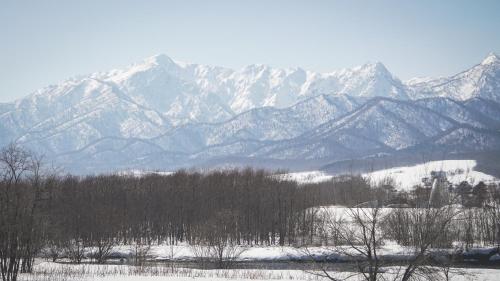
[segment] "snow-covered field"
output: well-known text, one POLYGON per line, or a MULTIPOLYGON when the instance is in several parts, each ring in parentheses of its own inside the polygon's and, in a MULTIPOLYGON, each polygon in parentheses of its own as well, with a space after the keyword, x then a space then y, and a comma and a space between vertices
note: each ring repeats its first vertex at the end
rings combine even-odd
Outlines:
POLYGON ((303 172, 298 172, 290 173, 283 175, 282 174, 282 179, 287 180, 297 181, 299 183, 317 183, 327 181, 333 178, 333 176, 321 171, 307 171, 303 172))
POLYGON ((402 189, 409 189, 414 186, 422 183, 422 178, 430 175, 430 171, 441 171, 445 172, 448 180, 453 184, 458 184, 463 181, 467 181, 472 184, 476 184, 481 181, 485 182, 485 183, 498 182, 498 179, 490 175, 474 170, 477 164, 475 160, 445 160, 441 161, 433 161, 409 167, 401 167, 382 170, 363 175, 375 183, 383 182, 386 178, 391 178, 397 186, 402 189))
POLYGON ((121 176, 141 177, 148 175, 154 175, 167 176, 173 174, 173 172, 167 171, 149 171, 134 169, 130 170, 126 170, 118 172, 117 174, 121 176))
MULTIPOLYGON (((388 179, 392 179, 397 188, 405 190, 412 188, 414 186, 422 183, 422 178, 429 176, 431 171, 441 171, 445 172, 449 181, 455 185, 465 180, 472 184, 478 183, 480 181, 484 181, 485 183, 500 182, 499 179, 487 174, 474 170, 477 164, 475 160, 443 160, 441 161, 432 161, 422 164, 411 166, 391 168, 363 174, 364 177, 368 178, 371 182, 375 184, 386 181, 388 179)), ((330 180, 333 176, 320 171, 304 172, 290 173, 285 178, 297 181, 301 183, 315 183, 330 180)))
MULTIPOLYGON (((301 280, 307 281, 320 280, 325 280, 325 279, 310 273, 315 271, 306 272, 301 270, 236 269, 220 270, 205 270, 185 268, 171 268, 169 264, 145 266, 146 267, 139 267, 127 265, 107 265, 85 264, 78 265, 66 264, 60 264, 48 262, 40 262, 35 266, 34 275, 22 274, 20 280, 29 281, 60 281, 73 280, 85 281, 89 280, 110 281, 120 280, 127 281, 147 281, 174 280, 178 281, 197 280, 203 281, 208 280, 220 281, 225 280, 301 280)), ((458 281, 467 280, 477 280, 492 281, 497 280, 500 275, 500 269, 482 269, 478 268, 468 269, 462 269, 450 268, 450 280, 458 281)), ((383 275, 392 275, 402 268, 390 267, 383 269, 387 272, 383 275)), ((329 272, 333 275, 340 278, 352 274, 351 272, 329 272)), ((362 279, 352 278, 348 280, 360 280, 362 279)))
MULTIPOLYGON (((277 263, 290 265, 286 270, 282 267, 278 269, 257 269, 230 269, 224 270, 214 269, 208 270, 182 267, 184 261, 194 261, 197 257, 192 247, 184 243, 176 245, 169 245, 165 244, 152 246, 147 256, 149 261, 146 266, 132 266, 127 261, 133 259, 134 247, 129 245, 116 246, 112 250, 114 261, 118 262, 120 256, 123 260, 123 264, 108 264, 104 265, 90 264, 83 264, 55 263, 37 260, 34 275, 23 275, 20 280, 29 281, 54 281, 79 280, 83 281, 92 280, 112 281, 119 280, 127 281, 188 280, 213 280, 217 281, 232 280, 326 280, 313 274, 300 270, 313 257, 323 261, 326 257, 333 261, 349 261, 355 253, 345 249, 322 247, 311 247, 307 249, 291 246, 242 246, 241 255, 234 261, 243 262, 254 262, 254 264, 270 264, 277 263), (171 266, 170 260, 176 262, 177 266, 171 266)), ((466 280, 499 280, 500 269, 486 269, 469 268, 465 269, 451 269, 451 280, 459 281, 466 280)), ((407 260, 412 254, 412 248, 402 246, 390 240, 385 240, 378 251, 378 255, 381 259, 396 260, 407 260)), ((320 209, 325 212, 334 212, 338 215, 344 215, 348 209, 340 206, 328 206, 320 209)), ((476 248, 468 252, 475 254, 489 254, 497 248, 476 248)), ((336 263, 336 270, 347 270, 346 263, 336 263)), ((391 267, 383 269, 389 274, 400 268, 391 267)), ((496 254, 490 257, 491 262, 499 260, 500 256, 496 254)), ((314 264, 305 267, 310 271, 315 269, 314 264)), ((350 274, 353 272, 336 272, 335 274, 350 274)), ((454 251, 451 249, 435 249, 439 251, 454 251)), ((384 208, 380 212, 385 213, 391 209, 384 208)), ((353 278, 349 280, 362 280, 353 278)))
MULTIPOLYGON (((333 261, 350 261, 359 254, 348 246, 342 247, 316 246, 305 247, 287 246, 239 246, 234 252, 239 254, 235 254, 233 260, 239 262, 256 262, 260 263, 277 262, 306 262, 312 259, 322 260, 327 259, 333 261)), ((192 247, 185 243, 181 243, 178 245, 170 245, 166 244, 156 245, 152 245, 147 254, 147 260, 151 262, 162 262, 167 261, 184 262, 195 261, 199 258, 192 247)), ((404 260, 413 255, 414 251, 413 247, 402 246, 391 240, 384 240, 384 243, 377 250, 378 255, 381 259, 400 260, 404 260)), ((130 245, 114 246, 111 252, 111 257, 116 260, 121 259, 131 261, 134 259, 134 246, 130 245)), ((468 253, 486 255, 491 252, 497 252, 496 248, 493 247, 471 248, 468 253)), ((444 251, 451 253, 464 246, 457 242, 452 249, 432 249, 429 251, 440 253, 444 251)), ((329 212, 336 211, 340 216, 348 210, 344 208, 324 208, 323 212, 329 212)), ((490 261, 496 261, 500 258, 498 254, 491 257, 490 261)), ((86 256, 90 256, 92 248, 86 248, 86 256)), ((389 212, 390 209, 380 209, 381 213, 389 212)), ((199 253, 205 253, 208 251, 200 251, 197 245, 197 249, 199 253)))
MULTIPOLYGON (((327 247, 309 247, 306 252, 304 248, 289 246, 258 246, 250 247, 240 247, 241 254, 234 260, 241 262, 267 262, 300 261, 309 261, 312 255, 321 259, 326 256, 340 260, 344 260, 349 257, 342 255, 327 247)), ((163 261, 169 260, 182 261, 191 261, 197 258, 191 247, 183 244, 184 245, 158 245, 152 246, 148 254, 150 260, 163 261)), ((393 257, 397 256, 406 257, 409 253, 410 249, 395 244, 388 241, 378 251, 380 257, 389 256, 393 257)), ((114 256, 127 257, 133 258, 133 246, 118 246, 113 249, 114 256)))
POLYGON ((35 266, 33 275, 22 274, 21 280, 28 281, 64 281, 111 280, 121 280, 132 281, 145 280, 149 281, 166 280, 254 280, 323 280, 315 276, 307 274, 300 270, 271 270, 247 269, 210 270, 176 267, 171 267, 170 263, 156 264, 152 264, 145 266, 122 265, 74 264, 64 264, 48 262, 41 262, 35 266))

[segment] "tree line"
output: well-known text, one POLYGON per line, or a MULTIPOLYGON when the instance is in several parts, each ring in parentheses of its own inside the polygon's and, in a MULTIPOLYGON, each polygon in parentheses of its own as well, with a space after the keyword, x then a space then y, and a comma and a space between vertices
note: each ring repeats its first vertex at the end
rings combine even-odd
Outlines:
POLYGON ((329 185, 302 186, 292 181, 284 180, 280 175, 254 169, 214 171, 205 173, 197 172, 178 171, 170 175, 151 174, 138 177, 118 175, 100 175, 80 177, 69 175, 63 176, 43 171, 41 158, 14 143, 0 151, 0 269, 3 280, 16 280, 18 271, 27 272, 31 271, 33 258, 43 249, 48 250, 56 259, 62 247, 72 261, 79 262, 84 258, 85 249, 91 247, 93 258, 102 263, 110 253, 113 246, 119 244, 149 245, 153 244, 187 242, 191 244, 211 243, 224 240, 237 245, 290 245, 298 242, 299 237, 310 235, 314 229, 314 213, 310 208, 323 204, 355 204, 364 201, 371 190, 369 184, 360 177, 343 178, 333 182, 329 185))
MULTIPOLYGON (((239 169, 202 172, 181 170, 169 175, 150 174, 139 177, 119 175, 64 176, 45 170, 41 158, 13 143, 0 151, 0 271, 3 281, 16 281, 18 272, 31 272, 34 258, 43 251, 55 260, 63 254, 79 264, 91 248, 91 257, 100 264, 110 256, 113 247, 120 244, 135 245, 138 255, 153 244, 186 242, 192 245, 208 245, 221 257, 227 254, 228 246, 241 245, 300 245, 317 243, 322 233, 321 229, 330 218, 321 217, 318 207, 331 205, 379 207, 392 204, 418 208, 428 199, 423 190, 418 188, 411 192, 397 192, 390 183, 372 187, 367 179, 360 176, 339 176, 327 182, 311 184, 301 184, 288 180, 279 173, 250 169, 239 169)), ((471 245, 479 241, 485 244, 499 243, 500 232, 499 217, 500 193, 498 187, 478 185, 473 187, 463 184, 457 188, 458 202, 469 208, 469 212, 459 218, 467 223, 448 224, 456 228, 447 241, 457 237, 471 245), (487 190, 486 194, 477 190, 487 190)), ((395 211, 385 218, 384 224, 390 226, 386 236, 405 245, 414 244, 417 224, 407 211, 395 211)))

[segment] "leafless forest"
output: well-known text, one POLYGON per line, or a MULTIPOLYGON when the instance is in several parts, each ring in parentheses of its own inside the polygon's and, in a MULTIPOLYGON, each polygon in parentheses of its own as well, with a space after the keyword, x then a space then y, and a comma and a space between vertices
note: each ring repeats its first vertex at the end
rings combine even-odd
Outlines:
MULTIPOLYGON (((361 176, 343 176, 324 183, 299 185, 295 182, 283 180, 279 173, 248 169, 201 172, 179 171, 169 175, 147 175, 140 177, 109 175, 77 177, 52 173, 44 167, 40 157, 16 145, 10 145, 0 152, 1 173, 0 190, 0 270, 3 281, 15 281, 19 272, 31 272, 35 258, 43 256, 54 261, 65 258, 76 264, 87 258, 97 263, 105 263, 111 256, 113 247, 120 245, 135 245, 135 262, 145 258, 150 245, 188 243, 200 257, 210 256, 220 269, 227 266, 239 253, 238 246, 298 245, 306 251, 313 246, 323 246, 354 257, 361 273, 373 281, 384 262, 377 254, 377 248, 387 239, 413 249, 413 256, 399 276, 406 281, 426 265, 437 263, 430 253, 430 248, 452 248, 454 242, 460 242, 467 249, 476 246, 500 246, 500 188, 494 185, 488 186, 481 182, 473 186, 465 182, 454 188, 439 207, 429 207, 429 190, 419 186, 410 192, 399 192, 389 183, 372 186, 361 176), (343 217, 324 211, 321 207, 334 205, 349 207, 343 217), (92 249, 89 257, 85 249, 92 249)), ((313 262, 326 261, 327 257, 315 258, 311 255, 313 262)), ((336 280, 324 270, 325 277, 336 280)))

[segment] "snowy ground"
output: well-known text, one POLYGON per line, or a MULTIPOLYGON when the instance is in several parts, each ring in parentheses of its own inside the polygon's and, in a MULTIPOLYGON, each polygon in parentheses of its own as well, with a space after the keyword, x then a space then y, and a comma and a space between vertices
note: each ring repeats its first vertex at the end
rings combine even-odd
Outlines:
MULTIPOLYGON (((323 259, 323 257, 328 257, 331 259, 344 260, 349 257, 340 254, 327 247, 309 247, 307 250, 303 248, 288 246, 257 246, 253 247, 240 247, 241 253, 235 260, 242 262, 268 262, 291 261, 309 261, 313 255, 319 259, 323 259)), ((173 246, 167 245, 157 245, 151 247, 148 255, 150 260, 163 261, 167 260, 186 261, 194 260, 196 257, 191 247, 187 245, 177 245, 173 246)), ((398 256, 402 257, 408 255, 410 250, 388 241, 378 250, 379 256, 398 256)), ((113 249, 113 255, 121 257, 133 257, 133 246, 120 246, 113 249)))
MULTIPOLYGON (((241 262, 267 263, 272 262, 308 262, 314 259, 319 260, 340 261, 352 261, 358 254, 355 250, 349 247, 336 247, 336 248, 325 246, 306 247, 283 246, 240 246, 235 249, 234 261, 241 262)), ((194 261, 200 257, 196 255, 191 246, 184 244, 172 245, 164 244, 151 246, 147 254, 147 260, 151 262, 175 261, 179 262, 194 261)), ((402 246, 393 241, 385 240, 377 251, 379 258, 393 261, 398 260, 404 260, 413 255, 414 248, 402 246)), ((116 260, 122 259, 132 261, 134 257, 134 246, 128 245, 114 246, 111 252, 111 257, 116 260)), ((492 247, 474 248, 466 252, 472 254, 479 254, 488 256, 490 252, 494 253, 498 252, 496 248, 492 247)), ((441 253, 445 252, 450 253, 454 252, 458 249, 463 248, 461 244, 456 243, 453 249, 431 249, 432 252, 441 253)), ((491 257, 490 261, 495 261, 500 260, 500 256, 497 255, 491 257)), ((93 249, 87 247, 86 254, 89 257, 93 249)), ((207 251, 200 251, 197 245, 198 252, 203 253, 207 253, 207 251)), ((344 212, 344 209, 338 208, 339 212, 344 212)), ((382 209, 382 213, 390 209, 382 209)))
POLYGON ((333 176, 321 171, 307 171, 303 172, 298 172, 290 173, 283 175, 282 174, 282 179, 287 180, 297 181, 299 183, 317 183, 326 181, 330 180, 334 177, 333 176))
POLYGON ((173 172, 167 171, 154 171, 140 170, 136 170, 132 169, 134 170, 126 170, 118 172, 117 174, 121 176, 125 176, 136 177, 138 178, 143 177, 147 175, 156 175, 167 176, 173 174, 173 172))
MULTIPOLYGON (((85 281, 89 280, 110 281, 120 280, 127 281, 147 281, 170 280, 182 281, 186 280, 198 280, 202 281, 209 280, 219 281, 226 280, 301 280, 307 281, 320 280, 327 280, 323 278, 310 273, 318 272, 316 271, 307 272, 300 270, 280 270, 246 269, 212 270, 205 270, 175 267, 171 268, 169 264, 145 266, 141 267, 128 265, 106 265, 84 264, 79 265, 67 264, 60 264, 48 262, 39 262, 35 267, 33 275, 22 274, 20 280, 29 281, 55 281, 78 280, 85 281)), ((497 280, 500 275, 500 269, 460 269, 452 268, 450 271, 451 280, 457 281, 468 280, 479 280, 490 281, 497 280)), ((402 268, 396 267, 383 268, 387 272, 383 275, 392 275, 402 268)), ((351 275, 351 272, 329 272, 336 277, 351 275)), ((351 280, 362 280, 359 278, 352 278, 351 280)), ((440 270, 436 268, 437 272, 440 270)))
MULTIPOLYGON (((332 263, 337 270, 348 270, 350 263, 341 263, 349 260, 344 252, 352 252, 347 248, 340 251, 326 247, 311 247, 307 249, 290 246, 257 246, 240 248, 244 250, 236 260, 240 262, 252 262, 256 267, 241 269, 220 270, 214 269, 209 270, 181 267, 191 263, 185 263, 181 261, 191 261, 197 258, 190 246, 186 244, 172 245, 165 244, 152 246, 148 254, 148 262, 146 266, 134 266, 129 264, 133 258, 133 246, 117 246, 113 248, 114 262, 122 264, 109 264, 103 265, 89 264, 90 260, 85 260, 86 264, 52 263, 37 258, 34 275, 23 275, 20 280, 29 281, 60 281, 79 280, 83 281, 92 280, 112 281, 119 280, 127 281, 188 280, 213 280, 217 281, 232 280, 326 280, 299 269, 306 267, 310 270, 315 270, 315 263, 309 263, 313 257, 323 261, 326 256, 331 261, 339 261, 340 263, 332 263), (273 264, 287 265, 286 267, 280 266, 273 266, 273 264), (172 259, 178 266, 172 266, 172 259), (118 257, 125 258, 122 262, 118 257), (264 270, 263 265, 267 265, 264 270)), ((392 261, 405 260, 411 255, 411 248, 401 246, 394 242, 386 240, 378 251, 379 258, 392 261)), ((452 270, 452 280, 460 281, 465 280, 499 280, 500 269, 462 269, 469 274, 464 277, 458 269, 452 270)), ((487 254, 497 250, 496 248, 476 248, 469 252, 473 254, 487 254)), ((347 208, 337 207, 324 208, 324 211, 332 211, 345 212, 347 208)), ((500 256, 498 254, 491 256, 490 261, 500 260, 500 256)), ((436 251, 453 251, 450 249, 437 249, 436 251)), ((337 272, 334 274, 352 274, 348 272, 337 272)), ((386 270, 388 271, 395 270, 395 266, 386 270)), ((348 280, 361 280, 356 278, 348 280)))
POLYGON ((21 280, 28 281, 64 281, 110 280, 121 280, 132 281, 145 280, 149 281, 166 280, 320 280, 322 279, 305 273, 300 270, 270 270, 248 269, 212 270, 205 270, 189 268, 173 267, 168 263, 143 266, 124 265, 70 264, 63 264, 48 262, 41 262, 35 266, 34 274, 30 275, 25 274, 21 276, 21 280))
MULTIPOLYGON (((476 164, 476 160, 443 160, 441 161, 432 161, 422 164, 411 166, 386 169, 363 174, 363 176, 367 178, 375 184, 385 181, 389 178, 393 180, 397 188, 407 190, 418 184, 422 184, 422 178, 429 176, 431 171, 442 171, 446 172, 448 180, 453 184, 457 184, 465 180, 472 184, 482 181, 486 183, 495 182, 499 182, 499 179, 487 174, 474 170, 476 164)), ((333 176, 320 171, 311 171, 307 172, 300 172, 287 174, 284 178, 297 181, 300 183, 315 183, 330 180, 333 176)))
POLYGON ((444 160, 442 161, 433 161, 409 167, 400 167, 377 171, 363 175, 368 178, 374 183, 382 182, 387 178, 392 178, 395 184, 402 189, 409 189, 414 186, 422 183, 422 178, 430 175, 430 171, 441 171, 446 172, 448 181, 454 184, 458 184, 463 181, 467 181, 472 184, 476 184, 480 181, 484 181, 485 183, 498 182, 498 179, 490 175, 474 170, 476 166, 476 160, 444 160))

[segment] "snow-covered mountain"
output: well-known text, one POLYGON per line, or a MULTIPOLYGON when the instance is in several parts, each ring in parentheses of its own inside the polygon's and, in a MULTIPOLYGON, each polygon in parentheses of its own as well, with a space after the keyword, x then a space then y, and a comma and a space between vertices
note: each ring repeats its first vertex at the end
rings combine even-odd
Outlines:
POLYGON ((181 124, 189 122, 212 122, 223 121, 235 115, 251 109, 266 106, 280 108, 288 107, 306 98, 319 95, 342 95, 346 94, 357 97, 387 96, 401 98, 406 98, 403 84, 388 71, 381 63, 367 64, 362 66, 329 73, 318 73, 304 70, 300 68, 278 69, 263 65, 250 65, 236 71, 224 68, 176 62, 164 55, 158 55, 150 58, 123 71, 115 71, 97 75, 101 80, 113 83, 138 103, 155 109, 171 119, 176 124, 181 124))
POLYGON ((262 107, 249 110, 223 122, 215 123, 192 123, 180 126, 156 138, 155 142, 173 150, 181 148, 182 152, 190 153, 202 150, 206 147, 231 143, 241 140, 268 141, 284 140, 296 137, 323 123, 347 113, 356 108, 360 104, 357 100, 349 96, 329 96, 321 95, 306 99, 290 107, 283 109, 272 107, 262 107))
POLYGON ((468 70, 447 78, 412 79, 404 83, 388 71, 382 63, 374 63, 327 73, 319 73, 296 68, 278 69, 263 65, 251 65, 238 70, 219 67, 177 62, 164 55, 154 56, 124 69, 86 75, 43 88, 20 100, 0 105, 0 146, 16 141, 43 153, 50 159, 74 172, 105 171, 120 169, 164 169, 200 165, 266 165, 270 163, 286 168, 315 167, 333 161, 360 158, 380 154, 396 154, 402 151, 420 151, 430 148, 451 153, 492 150, 500 150, 500 58, 492 53, 479 64, 468 70))
POLYGON ((418 101, 403 101, 394 99, 377 97, 370 100, 358 108, 339 118, 335 118, 297 137, 265 145, 253 152, 248 156, 257 157, 269 157, 273 159, 320 159, 341 160, 352 159, 378 153, 390 153, 419 147, 446 150, 450 152, 455 152, 475 150, 493 150, 500 147, 500 131, 492 129, 481 129, 487 126, 478 121, 479 126, 475 127, 450 117, 426 107, 421 106, 418 101))
POLYGON ((463 101, 473 98, 482 98, 500 102, 500 58, 495 53, 490 53, 482 62, 467 70, 450 77, 434 79, 411 79, 406 84, 409 89, 409 95, 415 98, 438 96, 450 98, 463 101))

